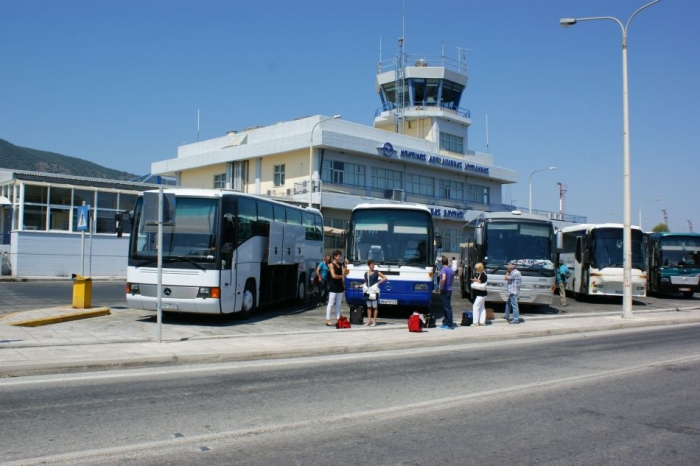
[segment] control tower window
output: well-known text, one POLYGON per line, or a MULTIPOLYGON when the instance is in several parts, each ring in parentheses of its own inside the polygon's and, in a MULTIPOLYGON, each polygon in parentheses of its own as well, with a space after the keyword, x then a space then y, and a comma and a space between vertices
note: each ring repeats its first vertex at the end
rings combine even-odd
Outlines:
POLYGON ((385 108, 393 108, 396 100, 395 83, 390 83, 382 86, 383 92, 383 96, 382 96, 385 100, 384 105, 385 103, 385 108))
POLYGON ((413 100, 413 105, 418 106, 425 106, 425 102, 426 80, 424 79, 411 79, 411 86, 413 90, 414 99, 413 100))
POLYGON ((426 79, 425 96, 425 101, 427 106, 433 106, 437 105, 438 99, 439 79, 426 79))
POLYGON ((464 154, 464 138, 462 137, 444 132, 440 132, 440 149, 443 150, 460 154, 464 154))
POLYGON ((459 84, 447 81, 443 81, 442 100, 442 105, 447 108, 453 109, 457 109, 461 98, 461 94, 464 88, 461 84, 459 84))

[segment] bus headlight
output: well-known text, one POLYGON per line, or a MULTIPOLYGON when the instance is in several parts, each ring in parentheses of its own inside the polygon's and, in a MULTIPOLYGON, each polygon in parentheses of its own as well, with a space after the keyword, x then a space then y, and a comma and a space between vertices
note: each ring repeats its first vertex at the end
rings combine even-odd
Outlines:
POLYGON ((428 291, 428 284, 426 283, 415 283, 413 287, 414 291, 428 291))
POLYGON ((126 287, 126 293, 128 294, 137 295, 135 294, 140 294, 140 288, 138 283, 131 283, 127 282, 126 287))
POLYGON ((212 298, 216 299, 220 298, 220 288, 216 287, 200 287, 197 294, 197 298, 212 298))
POLYGON ((671 280, 670 281, 670 277, 664 276, 665 277, 661 277, 661 283, 670 284, 671 280))
POLYGON ((532 287, 535 289, 543 289, 550 290, 551 288, 550 286, 546 285, 538 285, 536 284, 532 287))
POLYGON ((505 283, 501 282, 496 282, 494 283, 488 283, 487 287, 504 287, 505 285, 505 283))
POLYGON ((364 281, 352 280, 350 280, 349 283, 349 287, 352 288, 362 288, 362 286, 364 283, 364 281))

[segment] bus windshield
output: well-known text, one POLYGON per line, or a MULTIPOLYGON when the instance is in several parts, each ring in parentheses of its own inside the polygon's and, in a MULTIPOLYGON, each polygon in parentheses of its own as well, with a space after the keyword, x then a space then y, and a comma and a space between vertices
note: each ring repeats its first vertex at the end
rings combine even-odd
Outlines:
POLYGON ((348 252, 348 259, 354 263, 362 263, 372 259, 379 264, 411 265, 422 266, 431 265, 429 249, 432 245, 432 220, 428 212, 397 209, 372 209, 353 211, 350 228, 351 234, 348 252))
MULTIPOLYGON (((163 226, 163 243, 162 254, 164 262, 168 262, 168 268, 173 263, 181 263, 185 266, 196 266, 203 269, 202 264, 214 264, 216 256, 216 220, 218 216, 218 199, 214 199, 178 197, 175 206, 175 220, 173 224, 163 226)), ((143 198, 139 198, 135 207, 134 216, 135 220, 131 237, 129 256, 129 260, 141 261, 141 266, 157 260, 157 223, 146 222, 144 218, 143 198)))
MULTIPOLYGON (((623 228, 595 228, 591 234, 591 243, 590 247, 592 253, 590 258, 591 264, 594 268, 603 269, 607 267, 623 267, 623 228)), ((637 230, 632 230, 632 267, 637 269, 644 270, 645 266, 643 235, 641 231, 637 230)))
POLYGON ((660 241, 661 247, 661 257, 659 262, 662 267, 697 268, 700 268, 700 238, 690 237, 662 237, 660 241))
POLYGON ((547 224, 518 222, 514 221, 485 222, 486 235, 485 242, 488 251, 484 258, 487 273, 494 273, 505 269, 507 264, 511 261, 515 262, 517 268, 523 273, 528 274, 532 273, 547 276, 553 276, 554 270, 554 264, 552 258, 552 247, 551 226, 547 224))

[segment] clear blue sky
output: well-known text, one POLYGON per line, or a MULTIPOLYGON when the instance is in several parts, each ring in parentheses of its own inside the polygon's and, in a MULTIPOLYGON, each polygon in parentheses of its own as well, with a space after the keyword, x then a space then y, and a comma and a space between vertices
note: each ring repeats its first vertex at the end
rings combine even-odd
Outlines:
MULTIPOLYGON (((520 182, 504 189, 505 199, 525 208, 528 204, 528 180, 533 170, 549 166, 557 169, 533 175, 533 207, 557 212, 559 205, 557 182, 567 184, 566 213, 584 215, 594 222, 622 221, 622 111, 621 30, 612 21, 590 21, 563 30, 557 23, 561 17, 614 16, 625 22, 647 0, 360 0, 252 1, 196 0, 0 0, 0 137, 14 144, 83 158, 111 168, 142 174, 150 172, 150 162, 176 157, 177 145, 197 139, 197 109, 201 112, 200 139, 219 137, 229 131, 317 114, 342 114, 345 120, 370 125, 380 101, 374 87, 381 39, 384 60, 398 53, 397 40, 402 34, 402 8, 405 3, 405 53, 439 56, 443 43, 446 55, 457 59, 457 47, 468 47, 469 84, 460 105, 471 110, 470 150, 486 151, 486 118, 488 114, 489 152, 494 155, 496 165, 517 170, 520 182)), ((689 219, 700 232, 700 30, 694 20, 700 17, 699 0, 664 0, 637 15, 628 30, 633 224, 641 207, 645 230, 662 221, 661 209, 667 209, 670 229, 687 232, 689 219)))

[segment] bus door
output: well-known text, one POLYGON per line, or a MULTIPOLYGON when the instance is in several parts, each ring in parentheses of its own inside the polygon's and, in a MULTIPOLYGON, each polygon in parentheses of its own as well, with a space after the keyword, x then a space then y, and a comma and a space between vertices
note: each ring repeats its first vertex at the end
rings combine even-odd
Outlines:
POLYGON ((220 312, 225 313, 234 312, 236 303, 236 278, 234 274, 235 270, 235 254, 236 228, 235 221, 234 206, 230 199, 223 199, 223 212, 220 233, 220 237, 217 241, 217 252, 219 259, 219 268, 220 304, 220 312))

